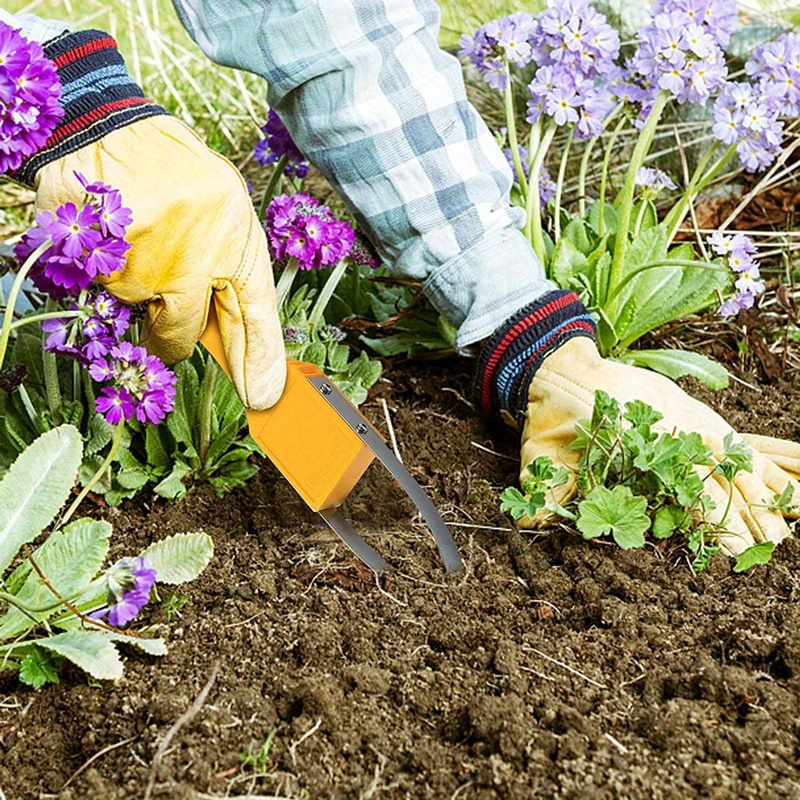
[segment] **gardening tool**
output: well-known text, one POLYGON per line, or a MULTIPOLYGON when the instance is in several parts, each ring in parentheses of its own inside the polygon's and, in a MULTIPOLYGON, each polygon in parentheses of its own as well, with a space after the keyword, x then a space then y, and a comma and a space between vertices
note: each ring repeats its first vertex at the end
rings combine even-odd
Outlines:
MULTIPOLYGON (((462 563, 453 539, 432 502, 364 416, 314 364, 287 359, 287 380, 281 399, 272 407, 263 411, 246 410, 250 433, 274 464, 305 501, 370 569, 380 574, 388 568, 387 563, 352 527, 338 509, 375 457, 379 459, 410 497, 429 526, 444 561, 447 572, 460 571, 462 563)), ((229 374, 213 301, 207 326, 200 340, 225 372, 229 374)))

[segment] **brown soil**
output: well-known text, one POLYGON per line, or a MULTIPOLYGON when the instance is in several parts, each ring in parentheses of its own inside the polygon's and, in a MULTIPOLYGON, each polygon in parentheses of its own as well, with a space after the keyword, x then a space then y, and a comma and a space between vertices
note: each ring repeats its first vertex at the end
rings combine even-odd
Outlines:
MULTIPOLYGON (((498 511, 498 489, 514 481, 514 439, 483 425, 462 398, 469 396, 468 363, 450 361, 389 373, 379 392, 388 400, 403 458, 451 524, 466 565, 465 574, 445 580, 432 540, 381 467, 372 467, 348 504, 353 519, 397 569, 377 586, 268 464, 251 484, 221 500, 204 488, 180 503, 138 502, 109 515, 117 527, 113 556, 128 554, 169 533, 203 528, 215 539, 216 557, 203 577, 179 591, 189 599, 166 630, 170 653, 160 660, 132 652, 119 685, 91 685, 76 671, 38 693, 8 682, 0 695, 0 786, 9 800, 35 798, 137 800, 143 797, 159 743, 194 701, 218 664, 217 678, 196 717, 177 729, 156 770, 153 797, 183 799, 245 795, 315 798, 686 798, 797 798, 800 794, 800 572, 800 543, 792 540, 778 548, 772 563, 740 577, 722 557, 708 572, 695 577, 679 553, 667 557, 652 549, 624 552, 565 533, 519 534, 498 511), (257 754, 274 732, 266 758, 247 764, 241 754, 257 754)), ((740 428, 800 438, 797 388, 779 384, 757 392, 739 386, 710 398, 740 428)), ((166 623, 163 605, 153 605, 149 622, 166 623)), ((381 405, 372 401, 364 410, 381 426, 381 405)))

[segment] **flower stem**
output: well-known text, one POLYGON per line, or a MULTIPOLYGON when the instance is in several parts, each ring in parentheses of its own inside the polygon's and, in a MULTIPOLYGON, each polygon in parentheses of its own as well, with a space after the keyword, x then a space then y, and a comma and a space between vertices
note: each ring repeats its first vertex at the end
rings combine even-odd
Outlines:
POLYGON ((516 118, 514 105, 512 81, 509 79, 504 95, 504 100, 509 144, 517 179, 524 200, 526 196, 526 188, 527 184, 524 169, 520 157, 516 126, 516 118))
MULTIPOLYGON (((581 217, 585 217, 586 187, 586 177, 591 156, 594 148, 602 136, 598 135, 591 138, 586 144, 581 160, 578 177, 579 213, 581 217)), ((619 103, 605 118, 603 122, 604 130, 611 121, 624 107, 624 103, 619 103)), ((625 118, 624 116, 621 122, 618 123, 614 133, 624 124, 625 118)), ((604 170, 601 180, 605 177, 605 160, 604 163, 604 170)), ((606 150, 607 153, 611 148, 611 143, 606 150)))
POLYGON ((221 370, 214 359, 209 357, 206 362, 206 369, 201 390, 200 427, 200 445, 199 454, 201 465, 205 469, 208 452, 211 442, 211 424, 213 409, 213 401, 219 377, 221 370))
POLYGON ((570 131, 562 156, 559 168, 555 198, 554 223, 554 240, 557 242, 560 236, 561 230, 561 207, 562 193, 568 160, 574 135, 575 128, 573 126, 570 131))
POLYGON ((68 311, 59 311, 45 312, 37 314, 25 316, 12 322, 10 328, 14 330, 24 326, 35 322, 39 322, 51 319, 73 318, 81 316, 82 311, 68 311))
POLYGON ((541 218, 541 203, 539 193, 539 175, 543 161, 556 130, 556 124, 551 124, 545 131, 537 148, 536 153, 529 167, 529 180, 526 205, 526 220, 525 231, 541 264, 546 267, 547 261, 547 255, 542 231, 541 218))
POLYGON ((313 330, 320 323, 323 317, 324 311, 344 273, 350 261, 348 258, 344 258, 339 261, 331 272, 318 297, 313 307, 309 317, 309 325, 313 330))
POLYGON ((664 221, 667 231, 667 239, 668 243, 672 242, 689 209, 690 204, 697 196, 719 173, 736 151, 736 145, 731 145, 704 175, 704 171, 714 153, 718 148, 719 142, 715 141, 701 160, 679 202, 670 210, 664 221))
POLYGON ((281 274, 276 287, 276 306, 280 314, 285 303, 290 291, 293 281, 299 270, 299 263, 296 258, 291 258, 281 274))
POLYGON ((109 452, 102 464, 86 484, 61 518, 54 529, 61 529, 67 524, 81 503, 105 472, 112 462, 120 446, 126 423, 124 419, 117 424, 109 452))
POLYGON ((610 138, 604 154, 598 203, 598 235, 602 236, 604 228, 604 220, 605 202, 608 174, 608 168, 611 154, 618 135, 626 121, 626 117, 622 117, 618 122, 610 138))
POLYGON ((49 239, 31 253, 20 269, 10 290, 7 303, 4 311, 2 327, 0 331, 0 367, 2 367, 9 340, 16 302, 24 282, 30 270, 42 254, 53 245, 49 239))
POLYGON ((631 216, 636 174, 642 165, 651 146, 654 135, 663 110, 671 96, 669 92, 661 90, 658 94, 637 141, 627 170, 624 184, 619 197, 619 217, 615 240, 615 245, 607 291, 613 294, 614 288, 621 278, 625 254, 628 246, 628 236, 631 216))
MULTIPOLYGON (((42 352, 42 360, 45 389, 45 394, 49 411, 52 418, 56 415, 62 404, 62 399, 59 381, 58 370, 58 364, 56 358, 56 353, 43 349, 42 352)), ((48 300, 46 304, 46 310, 49 314, 55 306, 54 300, 48 300)))
POLYGON ((258 212, 259 221, 264 221, 266 210, 275 193, 277 187, 278 187, 285 168, 288 162, 288 155, 282 155, 276 163, 264 192, 258 212))

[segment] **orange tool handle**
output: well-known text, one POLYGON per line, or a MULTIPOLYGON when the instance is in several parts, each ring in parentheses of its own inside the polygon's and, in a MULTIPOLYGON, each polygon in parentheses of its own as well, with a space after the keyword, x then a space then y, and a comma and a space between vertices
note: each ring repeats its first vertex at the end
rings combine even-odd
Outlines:
MULTIPOLYGON (((326 400, 307 378, 324 375, 316 365, 287 358, 287 380, 282 396, 273 407, 262 411, 246 409, 250 433, 278 469, 312 509, 317 511, 340 506, 374 458, 374 454, 326 400)), ((228 376, 230 372, 224 351, 214 304, 212 300, 207 326, 200 340, 228 376)))

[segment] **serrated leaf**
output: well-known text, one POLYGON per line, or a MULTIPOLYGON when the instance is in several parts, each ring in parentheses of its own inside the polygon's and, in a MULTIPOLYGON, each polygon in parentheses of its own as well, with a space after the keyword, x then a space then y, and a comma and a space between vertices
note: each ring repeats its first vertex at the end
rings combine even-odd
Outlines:
POLYGON ((674 379, 686 376, 695 377, 710 389, 715 390, 726 388, 729 383, 729 373, 721 364, 700 353, 693 351, 670 349, 663 350, 642 350, 628 351, 625 356, 624 361, 631 364, 648 368, 674 379))
POLYGON ((59 684, 59 675, 58 670, 51 656, 46 650, 34 645, 31 651, 21 662, 19 672, 19 678, 21 682, 37 690, 48 683, 59 684))
POLYGON ((155 486, 153 490, 157 495, 170 499, 177 499, 184 496, 187 493, 188 489, 183 479, 192 472, 192 467, 184 461, 175 461, 169 474, 155 486))
POLYGON ((101 631, 75 630, 61 633, 37 641, 37 645, 68 659, 97 680, 120 680, 123 672, 123 663, 112 639, 101 631))
POLYGON ((160 430, 160 426, 154 425, 147 425, 145 429, 145 446, 147 457, 148 466, 154 467, 169 468, 171 461, 168 454, 161 437, 160 430))
POLYGON ((520 490, 514 487, 507 487, 501 495, 501 512, 508 513, 515 519, 519 519, 526 515, 532 517, 541 508, 545 506, 545 491, 535 492, 529 498, 522 494, 520 490))
POLYGON ((687 512, 683 509, 677 506, 664 506, 657 511, 654 518, 652 532, 654 537, 658 539, 668 538, 683 524, 687 517, 687 512))
POLYGON ((202 532, 177 534, 151 545, 140 554, 156 572, 156 579, 158 583, 179 584, 190 581, 197 577, 208 564, 213 555, 213 543, 210 536, 202 532))
MULTIPOLYGON (((52 586, 62 597, 71 598, 85 590, 100 569, 107 555, 112 528, 108 522, 86 519, 79 519, 60 531, 53 532, 41 546, 34 551, 33 559, 52 586)), ((12 606, 0 620, 0 640, 13 637, 55 614, 62 606, 57 606, 50 610, 38 613, 26 612, 12 606)), ((22 586, 16 594, 19 600, 31 606, 47 604, 56 599, 53 593, 44 583, 36 571, 31 570, 22 586)))
POLYGON ((759 564, 767 564, 771 559, 775 547, 775 543, 771 541, 757 543, 743 551, 737 558, 733 570, 738 573, 744 572, 759 564))
POLYGON ((66 500, 75 482, 82 455, 82 444, 79 432, 72 426, 60 426, 44 434, 36 440, 19 456, 0 482, 0 575, 6 569, 22 545, 32 541, 51 522, 66 500))
POLYGON ((629 488, 623 485, 616 485, 611 491, 603 486, 596 486, 589 494, 587 498, 579 504, 577 526, 587 540, 610 534, 622 549, 636 548, 644 546, 644 534, 650 525, 650 519, 646 513, 647 499, 641 496, 634 496, 629 488))

